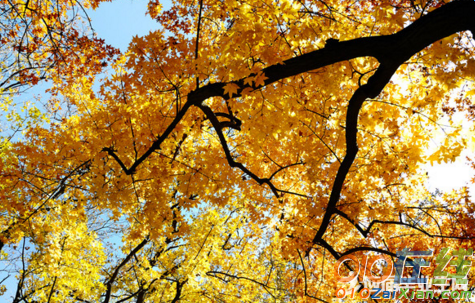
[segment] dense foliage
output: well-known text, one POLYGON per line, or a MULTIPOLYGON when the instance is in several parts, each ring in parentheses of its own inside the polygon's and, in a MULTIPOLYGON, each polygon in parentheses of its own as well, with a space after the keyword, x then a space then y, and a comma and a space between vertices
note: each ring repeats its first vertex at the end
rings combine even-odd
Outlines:
MULTIPOLYGON (((148 15, 159 22, 161 29, 133 39, 124 55, 91 33, 85 8, 98 6, 100 1, 0 0, 2 122, 11 124, 2 137, 0 171, 0 244, 3 274, 16 276, 17 289, 7 289, 14 302, 330 302, 335 296, 336 282, 333 267, 337 258, 354 253, 380 253, 393 257, 404 248, 422 251, 473 247, 475 206, 466 187, 448 193, 431 193, 427 188, 427 163, 453 161, 474 144, 475 49, 472 34, 475 29, 475 1, 407 0, 354 1, 342 0, 177 0, 165 11, 157 0, 148 2, 148 15), (46 110, 29 107, 24 115, 13 105, 16 93, 45 79, 52 84, 46 110)), ((426 268, 428 276, 435 270, 435 266, 426 268)))

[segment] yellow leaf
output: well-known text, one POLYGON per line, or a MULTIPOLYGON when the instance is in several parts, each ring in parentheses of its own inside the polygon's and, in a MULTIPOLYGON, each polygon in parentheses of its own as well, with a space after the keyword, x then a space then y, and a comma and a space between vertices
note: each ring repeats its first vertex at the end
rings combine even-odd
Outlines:
POLYGON ((229 95, 231 99, 233 94, 237 94, 237 92, 239 88, 239 86, 233 83, 229 83, 224 86, 224 95, 229 94, 229 95))
POLYGON ((270 78, 265 76, 263 72, 259 72, 254 79, 255 85, 257 87, 266 85, 265 84, 265 80, 270 78))

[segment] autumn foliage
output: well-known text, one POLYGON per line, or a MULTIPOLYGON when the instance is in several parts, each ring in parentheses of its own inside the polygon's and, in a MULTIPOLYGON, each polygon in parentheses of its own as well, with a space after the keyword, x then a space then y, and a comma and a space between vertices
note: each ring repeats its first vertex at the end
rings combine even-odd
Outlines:
MULTIPOLYGON (((396 255, 397 251, 475 248, 474 203, 466 187, 444 193, 427 190, 427 164, 455 161, 463 151, 475 147, 474 57, 475 2, 471 1, 407 0, 356 1, 336 0, 174 0, 169 8, 154 0, 148 3, 148 15, 161 25, 161 29, 133 39, 123 55, 92 33, 85 8, 96 8, 101 1, 0 0, 2 122, 16 127, 3 129, 0 153, 0 266, 15 279, 16 287, 2 289, 13 302, 328 302, 335 298, 336 283, 333 266, 340 257, 351 253, 396 255), (21 90, 42 80, 52 83, 46 109, 29 108, 23 117, 10 105, 21 90)), ((469 272, 469 289, 473 281, 469 272)))

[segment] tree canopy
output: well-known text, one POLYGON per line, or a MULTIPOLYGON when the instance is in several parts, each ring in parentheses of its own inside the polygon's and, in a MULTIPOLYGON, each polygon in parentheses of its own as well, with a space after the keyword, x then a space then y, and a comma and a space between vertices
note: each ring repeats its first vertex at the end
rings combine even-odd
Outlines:
MULTIPOLYGON (((331 302, 338 284, 333 267, 339 258, 352 254, 382 254, 394 259, 402 249, 421 251, 475 247, 475 205, 466 186, 450 192, 431 192, 427 185, 427 164, 452 162, 474 146, 475 90, 474 1, 410 0, 174 0, 166 10, 158 0, 149 1, 147 14, 160 24, 160 29, 132 39, 126 52, 121 53, 92 32, 85 8, 96 8, 101 1, 0 0, 2 120, 22 129, 21 135, 4 130, 0 152, 0 251, 5 275, 16 276, 16 289, 8 289, 12 302, 331 302), (45 110, 33 109, 22 119, 9 104, 22 89, 44 80, 52 82, 45 110)), ((437 273, 435 255, 431 266, 423 270, 426 275, 437 273)), ((468 272, 469 289, 475 281, 468 272)))

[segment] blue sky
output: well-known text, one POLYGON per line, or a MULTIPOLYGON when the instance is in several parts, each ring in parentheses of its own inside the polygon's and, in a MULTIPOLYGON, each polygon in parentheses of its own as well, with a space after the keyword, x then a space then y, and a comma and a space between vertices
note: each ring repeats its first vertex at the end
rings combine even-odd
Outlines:
MULTIPOLYGON (((105 39, 106 43, 119 48, 123 53, 127 48, 129 43, 134 35, 143 36, 147 34, 151 31, 159 28, 158 23, 145 14, 148 5, 148 1, 140 0, 118 0, 111 2, 102 2, 97 10, 88 10, 88 15, 92 21, 92 25, 99 38, 105 39)), ((166 6, 169 1, 161 1, 162 4, 166 6)))

